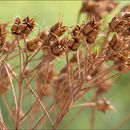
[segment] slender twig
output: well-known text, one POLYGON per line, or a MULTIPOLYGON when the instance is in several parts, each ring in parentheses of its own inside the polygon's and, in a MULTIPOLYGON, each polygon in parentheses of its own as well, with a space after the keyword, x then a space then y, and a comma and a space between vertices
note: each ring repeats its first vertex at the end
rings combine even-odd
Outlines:
POLYGON ((20 68, 21 74, 23 72, 23 68, 22 59, 22 51, 19 41, 19 37, 18 36, 16 37, 19 49, 20 62, 20 68))
POLYGON ((18 55, 19 57, 19 53, 17 54, 16 54, 6 59, 6 61, 12 60, 12 59, 17 57, 18 55))
POLYGON ((33 90, 29 85, 29 89, 38 100, 40 104, 45 112, 48 118, 48 119, 50 122, 53 128, 53 123, 49 114, 45 107, 41 101, 33 90))
POLYGON ((19 42, 19 38, 17 35, 16 39, 17 37, 17 41, 19 49, 20 61, 20 69, 21 73, 20 71, 21 75, 20 73, 21 77, 19 78, 21 78, 19 82, 19 92, 18 105, 17 113, 16 118, 16 130, 18 130, 20 125, 20 112, 22 103, 23 93, 23 78, 22 80, 23 76, 23 66, 22 55, 23 55, 21 47, 19 42))
POLYGON ((12 109, 11 111, 11 107, 10 107, 8 102, 7 104, 7 102, 3 96, 1 96, 2 101, 6 108, 8 112, 8 113, 15 124, 15 119, 12 109))
POLYGON ((72 106, 69 108, 71 109, 83 107, 94 106, 96 105, 95 102, 87 102, 89 103, 85 103, 72 106))
POLYGON ((110 33, 109 29, 105 37, 104 42, 102 45, 101 50, 98 56, 99 57, 100 57, 106 46, 107 41, 110 33))
POLYGON ((18 107, 17 103, 17 100, 14 87, 12 81, 10 74, 8 71, 8 70, 5 64, 4 65, 9 78, 11 86, 14 99, 14 101, 16 109, 16 111, 18 107))
POLYGON ((19 128, 20 122, 20 113, 22 101, 23 95, 23 82, 21 80, 19 88, 19 92, 18 105, 17 113, 16 120, 16 130, 20 129, 19 128))
POLYGON ((76 119, 77 119, 80 114, 86 109, 86 107, 82 107, 73 117, 72 119, 67 122, 67 123, 64 127, 65 129, 69 128, 70 124, 76 119))
POLYGON ((76 53, 77 57, 78 68, 79 78, 80 80, 81 69, 80 68, 80 64, 79 53, 77 49, 76 53))
POLYGON ((69 62, 68 53, 66 53, 66 57, 67 65, 67 74, 68 82, 68 86, 70 90, 71 101, 73 102, 73 95, 71 86, 70 75, 70 67, 69 62))
POLYGON ((125 118, 118 123, 113 129, 114 130, 116 130, 126 123, 130 118, 130 114, 128 114, 125 118))
MULTIPOLYGON (((32 129, 35 129, 38 125, 46 116, 46 114, 43 114, 41 117, 36 123, 33 127, 32 129)), ((50 112, 51 108, 55 105, 55 102, 53 102, 47 110, 50 114, 49 110, 50 112)))
MULTIPOLYGON (((42 106, 42 107, 47 115, 48 119, 50 122, 53 128, 53 123, 48 112, 42 103, 39 98, 40 98, 42 93, 39 94, 38 96, 35 93, 33 93, 36 98, 36 100, 33 105, 31 106, 31 108, 25 113, 25 115, 21 118, 22 121, 28 114, 32 109, 35 105, 37 103, 38 100, 42 106)), ((40 90, 42 90, 46 84, 48 78, 48 73, 49 73, 49 63, 47 64, 47 72, 46 72, 46 78, 45 79, 44 85, 41 88, 40 90)), ((27 84, 29 86, 30 84, 29 82, 27 84)), ((29 87, 31 89, 31 92, 34 92, 34 91, 32 91, 32 89, 29 87)), ((39 70, 38 71, 39 72, 39 70)), ((40 91, 41 92, 41 91, 40 91)))
POLYGON ((3 64, 5 64, 7 68, 10 72, 17 82, 19 85, 19 80, 17 78, 8 65, 5 60, 2 59, 3 64))

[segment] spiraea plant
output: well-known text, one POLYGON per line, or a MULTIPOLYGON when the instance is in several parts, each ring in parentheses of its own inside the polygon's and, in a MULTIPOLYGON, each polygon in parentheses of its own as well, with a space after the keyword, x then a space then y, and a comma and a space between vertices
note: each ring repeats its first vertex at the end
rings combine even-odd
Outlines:
MULTIPOLYGON (((111 21, 107 26, 108 29, 106 34, 100 35, 101 27, 104 17, 107 17, 107 13, 111 12, 119 4, 113 0, 109 1, 108 3, 101 0, 97 0, 91 1, 84 1, 79 14, 85 11, 88 15, 87 20, 84 20, 81 24, 77 24, 72 27, 68 27, 67 25, 63 25, 63 19, 60 18, 59 21, 48 29, 39 30, 37 35, 30 40, 30 34, 34 31, 36 24, 36 17, 31 18, 27 15, 23 20, 17 16, 10 30, 7 30, 8 23, 1 23, 0 26, 0 97, 4 105, 8 112, 8 116, 11 118, 14 128, 18 130, 23 128, 23 123, 27 123, 27 129, 43 128, 47 129, 47 122, 48 120, 51 129, 57 129, 62 120, 70 109, 81 107, 91 107, 91 117, 90 121, 92 130, 94 129, 95 115, 95 109, 104 113, 110 110, 114 110, 114 108, 107 99, 102 98, 102 95, 108 93, 115 82, 111 80, 113 77, 121 75, 122 73, 130 71, 130 56, 129 58, 130 50, 130 6, 125 6, 111 21), (66 56, 66 60, 62 69, 58 71, 55 68, 56 65, 54 61, 59 60, 66 56), (88 101, 86 97, 88 92, 94 90, 94 97, 88 101), (74 103, 81 98, 83 98, 87 101, 84 103, 75 105, 74 103), (94 49, 95 44, 101 47, 98 50, 94 49), (107 67, 106 63, 111 61, 112 65, 107 67), (97 40, 99 36, 100 36, 102 43, 97 40), (9 99, 13 101, 14 105, 10 104, 9 99), (24 109, 25 102, 28 109, 24 109), (30 101, 26 104, 25 98, 30 101), (104 2, 104 6, 102 6, 102 2, 104 2), (10 95, 7 91, 11 91, 10 95), (17 62, 14 65, 13 61, 17 62)), ((0 129, 7 129, 11 127, 3 120, 2 113, 0 110, 0 129)))

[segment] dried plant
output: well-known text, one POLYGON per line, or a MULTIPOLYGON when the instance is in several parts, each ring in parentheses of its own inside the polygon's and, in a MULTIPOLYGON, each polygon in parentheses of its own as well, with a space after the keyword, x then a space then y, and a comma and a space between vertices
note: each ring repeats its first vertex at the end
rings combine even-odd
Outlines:
MULTIPOLYGON (((67 26, 63 25, 63 20, 61 19, 55 24, 51 26, 49 30, 44 29, 43 31, 39 31, 37 36, 29 40, 29 35, 33 32, 36 25, 35 22, 36 18, 25 17, 22 21, 20 17, 17 17, 10 30, 5 29, 9 23, 0 23, 0 28, 0 95, 10 117, 11 117, 15 129, 21 129, 24 122, 28 122, 27 128, 31 129, 38 128, 46 128, 46 121, 48 120, 52 129, 57 129, 63 118, 70 109, 81 107, 91 107, 91 128, 94 129, 94 125, 95 109, 104 113, 110 110, 114 110, 114 107, 105 99, 101 99, 100 96, 108 92, 114 84, 111 79, 112 78, 130 70, 130 60, 129 56, 130 52, 130 14, 128 6, 124 7, 121 12, 114 17, 108 25, 108 31, 104 39, 100 50, 96 50, 92 47, 98 43, 97 39, 100 34, 102 19, 107 13, 111 11, 117 6, 117 2, 112 0, 107 3, 101 0, 84 1, 80 13, 84 12, 88 12, 89 16, 88 20, 84 21, 80 24, 76 24, 72 29, 67 26), (66 62, 61 70, 56 71, 54 61, 63 57, 66 57, 66 62), (4 99, 4 95, 11 97, 6 93, 11 87, 15 108, 12 108, 8 100, 4 99), (26 112, 23 106, 25 99, 24 98, 32 99, 32 94, 35 98, 32 104, 31 100, 28 105, 30 107, 26 112), (86 96, 87 92, 93 90, 94 90, 94 97, 90 100, 86 100, 86 96), (80 98, 84 98, 86 101, 84 104, 72 105, 80 98), (107 61, 112 61, 112 66, 106 66, 107 61), (17 64, 12 64, 8 61, 13 61, 14 59, 17 60, 17 64), (13 35, 12 39, 8 39, 9 32, 13 35), (39 120, 36 118, 39 112, 40 114, 39 120), (104 7, 100 5, 104 2, 104 7), (109 36, 114 33, 113 37, 109 36), (54 116, 52 120, 52 115, 54 116)), ((0 129, 7 129, 2 117, 2 113, 0 113, 0 129)))

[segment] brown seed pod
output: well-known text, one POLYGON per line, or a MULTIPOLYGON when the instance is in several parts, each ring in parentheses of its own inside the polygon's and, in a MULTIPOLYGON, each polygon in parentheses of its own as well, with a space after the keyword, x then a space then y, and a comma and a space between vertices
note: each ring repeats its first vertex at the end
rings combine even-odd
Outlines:
POLYGON ((16 17, 15 21, 11 28, 12 35, 13 34, 18 35, 22 34, 21 29, 20 31, 19 25, 21 22, 20 18, 18 17, 16 17))
POLYGON ((50 28, 48 39, 49 40, 53 41, 57 39, 55 36, 59 37, 62 36, 67 29, 67 26, 62 26, 63 22, 63 20, 59 20, 59 22, 58 22, 50 28))
POLYGON ((8 30, 4 28, 9 24, 5 23, 2 23, 4 24, 0 24, 0 48, 2 48, 5 43, 7 34, 8 32, 8 30))
POLYGON ((77 50, 80 44, 81 35, 80 32, 80 26, 78 25, 77 24, 71 32, 70 31, 71 35, 71 38, 68 40, 67 45, 70 50, 75 51, 77 50))
POLYGON ((67 44, 68 37, 66 35, 64 38, 60 40, 58 37, 57 40, 51 42, 50 47, 52 54, 58 56, 62 55, 67 49, 68 49, 67 44))
POLYGON ((28 51, 33 52, 37 50, 39 47, 40 49, 40 47, 42 43, 40 40, 39 42, 40 38, 40 32, 39 32, 36 38, 35 38, 31 40, 27 41, 27 47, 28 51))
POLYGON ((40 36, 41 42, 42 40, 44 45, 46 43, 44 42, 48 39, 49 31, 48 33, 47 29, 45 29, 41 32, 40 36))
POLYGON ((19 25, 19 28, 22 33, 26 34, 30 34, 33 30, 36 24, 35 25, 35 20, 34 16, 31 20, 29 17, 30 16, 26 16, 23 20, 19 25))
POLYGON ((117 32, 118 33, 124 30, 124 27, 126 27, 128 23, 128 20, 130 16, 130 14, 126 12, 120 12, 119 14, 115 16, 109 24, 109 28, 111 32, 117 32))
POLYGON ((122 38, 116 33, 113 37, 111 41, 110 40, 109 44, 113 50, 120 51, 122 49, 123 49, 125 43, 123 38, 122 38))
POLYGON ((110 105, 110 102, 104 99, 100 100, 98 100, 96 104, 97 104, 97 109, 105 114, 106 112, 106 111, 110 110, 114 110, 114 107, 110 105))
POLYGON ((85 37, 87 43, 90 44, 94 43, 96 40, 100 30, 100 27, 101 21, 96 22, 94 18, 92 19, 88 22, 89 23, 83 22, 81 26, 81 30, 83 37, 85 37))
POLYGON ((122 10, 124 12, 130 12, 130 5, 127 5, 123 7, 122 10))
POLYGON ((80 10, 79 15, 82 13, 87 13, 90 18, 92 17, 90 16, 95 16, 95 18, 97 21, 102 19, 103 18, 110 12, 115 9, 118 3, 119 2, 117 2, 113 0, 107 1, 99 0, 87 1, 89 0, 85 0, 82 2, 82 6, 80 10))

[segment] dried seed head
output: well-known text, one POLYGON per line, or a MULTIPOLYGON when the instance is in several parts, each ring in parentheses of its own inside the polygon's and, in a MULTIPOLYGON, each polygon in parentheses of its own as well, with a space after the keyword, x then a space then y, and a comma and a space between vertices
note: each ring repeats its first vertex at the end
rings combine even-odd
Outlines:
POLYGON ((62 26, 63 22, 63 20, 59 20, 59 22, 58 22, 50 28, 48 39, 52 41, 53 41, 58 38, 55 37, 57 36, 58 37, 62 36, 67 29, 67 26, 62 26))
POLYGON ((109 28, 111 32, 115 32, 123 34, 126 30, 129 31, 128 27, 129 29, 129 25, 130 19, 129 21, 130 15, 130 13, 128 12, 121 12, 116 16, 115 16, 109 24, 109 28))
POLYGON ((83 37, 85 37, 87 43, 90 44, 94 43, 96 40, 100 30, 100 26, 101 22, 102 21, 96 22, 94 18, 92 19, 88 22, 89 23, 83 22, 83 24, 81 26, 82 30, 81 31, 83 35, 83 37))
POLYGON ((12 34, 18 35, 25 34, 27 35, 31 33, 35 26, 35 19, 34 18, 30 19, 29 16, 27 16, 23 19, 22 23, 19 17, 16 17, 16 19, 14 23, 11 28, 12 34))
POLYGON ((59 56, 63 54, 64 54, 64 52, 68 49, 67 46, 67 41, 68 37, 66 35, 64 38, 60 40, 61 39, 58 39, 54 41, 51 42, 50 46, 52 54, 57 55, 55 56, 59 56))
POLYGON ((22 33, 26 34, 30 34, 33 30, 36 24, 35 25, 35 20, 34 16, 31 20, 29 17, 30 16, 26 16, 23 20, 19 25, 19 29, 20 29, 22 33))
POLYGON ((31 40, 27 41, 27 47, 28 51, 33 52, 37 50, 39 47, 40 49, 40 47, 42 44, 42 42, 38 40, 40 40, 40 33, 38 33, 37 37, 31 40))
POLYGON ((70 50, 75 51, 77 50, 80 44, 81 35, 80 32, 80 26, 78 25, 77 24, 71 32, 70 31, 71 35, 71 38, 68 40, 67 45, 70 50))
POLYGON ((109 44, 108 48, 106 52, 106 57, 107 55, 108 59, 114 61, 114 63, 117 65, 121 65, 122 67, 122 64, 126 64, 128 59, 130 49, 129 51, 130 44, 130 40, 129 37, 124 37, 124 35, 121 35, 116 33, 113 37, 109 43, 109 44))
POLYGON ((6 38, 8 31, 6 28, 6 26, 9 24, 6 23, 2 23, 4 24, 0 24, 0 50, 2 48, 5 43, 6 39, 6 38))
POLYGON ((125 44, 124 39, 119 36, 120 35, 115 34, 112 39, 109 43, 109 44, 113 50, 119 51, 122 50, 125 44))
POLYGON ((130 5, 127 5, 123 7, 122 12, 130 12, 130 5))
MULTIPOLYGON (((45 42, 47 40, 49 33, 45 28, 41 33, 40 38, 43 42, 45 42)), ((44 44, 46 43, 42 43, 44 44)))
POLYGON ((88 13, 89 17, 94 16, 95 16, 96 20, 100 20, 105 17, 108 13, 115 9, 118 3, 119 2, 117 2, 113 0, 109 1, 97 0, 89 1, 85 0, 84 2, 83 0, 82 6, 80 10, 79 14, 87 12, 85 13, 88 13))
POLYGON ((97 109, 105 114, 107 112, 105 111, 114 110, 114 107, 110 105, 110 102, 104 99, 100 100, 98 100, 96 104, 97 104, 97 109))
POLYGON ((16 17, 15 21, 11 28, 12 35, 13 34, 18 35, 22 34, 21 29, 20 31, 19 25, 21 22, 20 17, 16 17))

